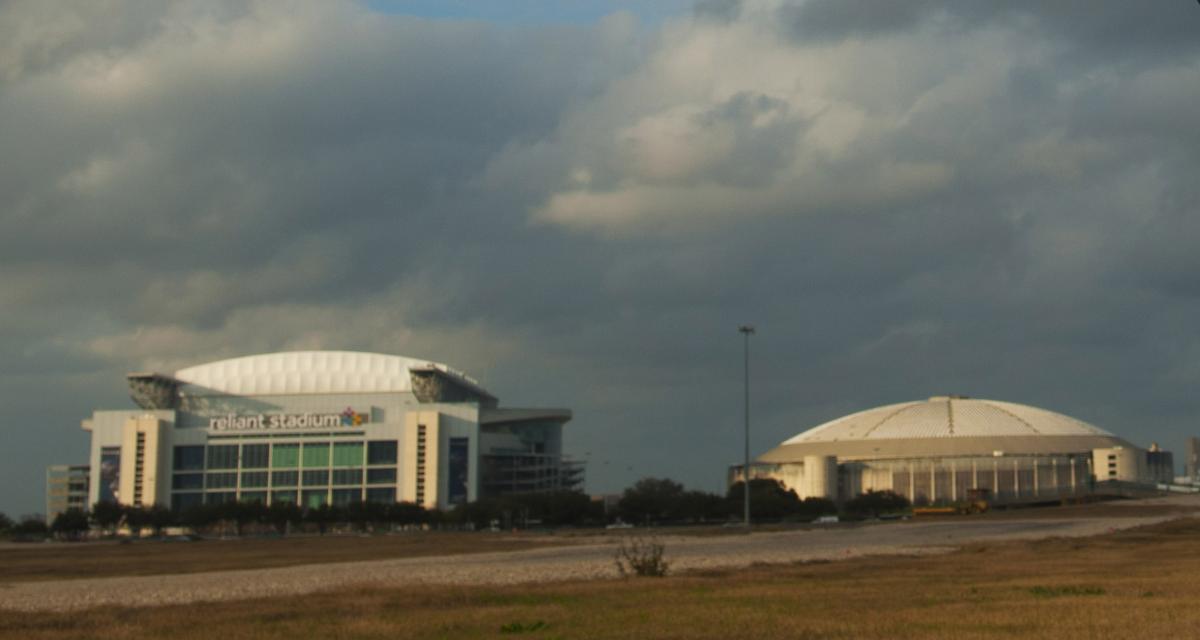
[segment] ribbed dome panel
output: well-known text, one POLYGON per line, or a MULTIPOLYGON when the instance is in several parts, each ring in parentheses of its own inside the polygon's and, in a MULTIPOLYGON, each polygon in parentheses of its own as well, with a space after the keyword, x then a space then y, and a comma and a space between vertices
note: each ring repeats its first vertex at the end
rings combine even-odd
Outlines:
POLYGON ((194 387, 191 391, 194 395, 210 391, 238 395, 255 395, 327 393, 405 392, 412 390, 409 368, 434 364, 442 369, 446 366, 401 356, 359 352, 335 351, 302 351, 265 354, 234 358, 182 369, 175 373, 174 378, 194 387))

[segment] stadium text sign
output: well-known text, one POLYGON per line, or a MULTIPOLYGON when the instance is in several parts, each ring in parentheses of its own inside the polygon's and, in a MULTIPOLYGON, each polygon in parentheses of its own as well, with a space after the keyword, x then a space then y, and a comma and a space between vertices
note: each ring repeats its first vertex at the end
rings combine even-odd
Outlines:
POLYGON ((359 413, 348 407, 340 413, 264 414, 239 415, 230 413, 224 416, 209 418, 209 429, 217 431, 287 430, 292 429, 327 428, 339 428, 360 426, 370 421, 368 414, 359 413))

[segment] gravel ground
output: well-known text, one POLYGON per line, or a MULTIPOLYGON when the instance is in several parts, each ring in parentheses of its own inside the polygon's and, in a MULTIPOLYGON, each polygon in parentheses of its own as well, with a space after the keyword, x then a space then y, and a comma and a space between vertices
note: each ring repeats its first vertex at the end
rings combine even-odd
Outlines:
MULTIPOLYGON (((605 538, 603 542, 522 551, 298 566, 279 568, 178 575, 108 578, 0 584, 0 608, 31 611, 65 611, 102 606, 142 606, 293 595, 353 585, 474 584, 512 584, 532 582, 616 578, 614 559, 616 538, 605 538)), ((1174 519, 1181 514, 1151 517, 1089 518, 987 521, 983 520, 901 522, 855 527, 834 525, 827 529, 703 537, 661 536, 672 571, 741 567, 757 563, 785 563, 798 561, 841 559, 866 555, 901 554, 910 555, 946 552, 968 542, 1087 536, 1174 519)))

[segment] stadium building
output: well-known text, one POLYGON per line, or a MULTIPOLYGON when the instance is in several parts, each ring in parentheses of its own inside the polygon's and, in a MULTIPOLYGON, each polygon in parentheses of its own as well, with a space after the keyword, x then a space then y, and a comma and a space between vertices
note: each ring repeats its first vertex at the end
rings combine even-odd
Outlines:
POLYGON ((247 356, 186 368, 171 374, 133 373, 126 376, 137 410, 98 410, 81 424, 91 435, 89 505, 104 500, 139 506, 164 505, 176 509, 231 501, 292 502, 307 507, 364 501, 417 503, 429 508, 445 508, 487 496, 575 488, 581 484, 583 467, 562 454, 562 426, 573 417, 567 409, 499 408, 497 399, 467 375, 441 364, 392 355, 335 351, 306 351, 247 356))
MULTIPOLYGON (((998 504, 1052 500, 1093 492, 1098 482, 1145 484, 1173 481, 1169 451, 1146 451, 1112 434, 1075 418, 1027 405, 957 396, 940 396, 923 400, 878 407, 829 421, 793 437, 759 457, 751 466, 751 477, 774 478, 801 496, 846 500, 869 490, 889 490, 905 496, 915 504, 950 503, 968 499, 973 490, 982 489, 998 504)), ((731 467, 730 482, 741 479, 741 466, 731 467)))

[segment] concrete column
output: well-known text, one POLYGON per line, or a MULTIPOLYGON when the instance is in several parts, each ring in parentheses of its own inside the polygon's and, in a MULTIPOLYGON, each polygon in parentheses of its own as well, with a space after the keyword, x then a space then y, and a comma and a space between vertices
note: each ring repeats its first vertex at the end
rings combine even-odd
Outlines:
POLYGON ((1000 491, 998 471, 998 459, 993 458, 993 481, 992 485, 993 491, 997 498, 1000 491))
MULTIPOLYGON (((803 489, 804 493, 801 497, 815 496, 834 500, 838 499, 837 490, 838 484, 837 479, 838 469, 835 456, 805 456, 803 461, 805 473, 805 485, 803 489)), ((856 493, 851 489, 850 494, 856 493)), ((851 478, 849 484, 853 484, 851 478)))
POLYGON ((1015 458, 1013 462, 1013 467, 1014 491, 1015 497, 1019 497, 1021 488, 1020 486, 1019 465, 1019 461, 1015 458))
POLYGON ((915 470, 911 462, 907 462, 909 481, 909 485, 908 494, 910 503, 915 503, 915 470))
POLYGON ((930 473, 930 503, 936 501, 937 497, 936 474, 937 465, 931 462, 930 473))
POLYGON ((956 502, 960 499, 957 493, 957 468, 956 463, 951 463, 951 500, 956 502))

